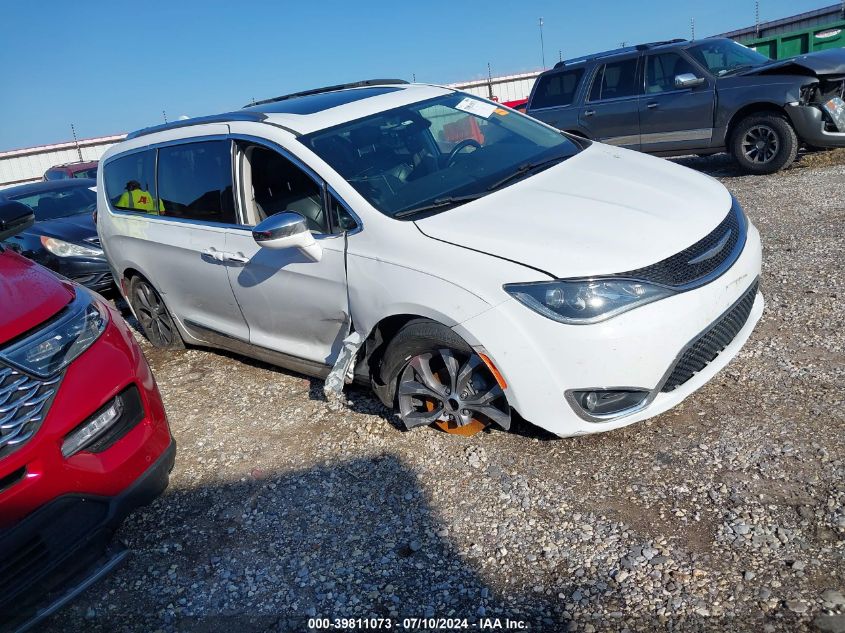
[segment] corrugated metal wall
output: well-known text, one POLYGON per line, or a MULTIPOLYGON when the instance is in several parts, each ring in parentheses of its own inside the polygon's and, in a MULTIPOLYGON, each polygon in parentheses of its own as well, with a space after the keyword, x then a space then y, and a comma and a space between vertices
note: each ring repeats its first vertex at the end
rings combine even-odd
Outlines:
POLYGON ((45 171, 51 167, 60 164, 80 161, 80 152, 83 161, 98 160, 111 145, 123 139, 125 134, 111 136, 80 140, 78 144, 71 142, 0 152, 0 188, 33 181, 41 180, 45 171))
POLYGON ((460 89, 475 95, 490 99, 494 98, 500 102, 517 100, 527 98, 540 71, 503 76, 451 84, 447 87, 460 89))

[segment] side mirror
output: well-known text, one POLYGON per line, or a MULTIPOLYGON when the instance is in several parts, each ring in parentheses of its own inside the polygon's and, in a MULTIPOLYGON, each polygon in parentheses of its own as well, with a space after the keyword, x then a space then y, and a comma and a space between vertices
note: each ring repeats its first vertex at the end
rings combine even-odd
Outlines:
POLYGON ((0 241, 7 239, 29 228, 35 221, 34 211, 28 206, 22 203, 14 201, 8 201, 4 202, 0 202, 0 241))
POLYGON ((696 87, 703 84, 705 80, 701 77, 698 77, 691 73, 685 73, 675 76, 675 87, 680 89, 696 87))
POLYGON ((314 261, 320 261, 323 251, 309 230, 305 218, 298 213, 291 211, 284 211, 270 216, 254 227, 252 233, 255 242, 263 248, 277 249, 298 248, 307 256, 314 261))

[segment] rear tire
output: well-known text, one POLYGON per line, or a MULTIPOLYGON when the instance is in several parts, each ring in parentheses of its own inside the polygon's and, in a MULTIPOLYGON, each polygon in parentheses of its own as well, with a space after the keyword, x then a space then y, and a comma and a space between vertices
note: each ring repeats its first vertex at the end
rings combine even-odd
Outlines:
POLYGON ((147 280, 139 276, 134 276, 130 282, 129 287, 129 301, 143 333, 154 347, 166 349, 184 349, 185 345, 172 317, 159 294, 147 280))
POLYGON ((747 116, 738 123, 732 132, 730 148, 732 154, 742 169, 751 174, 771 174, 787 167, 795 161, 799 143, 795 132, 788 120, 784 116, 772 113, 761 113, 747 116))
POLYGON ((423 319, 415 319, 402 327, 387 347, 379 370, 382 384, 389 385, 400 416, 408 429, 418 426, 431 425, 453 434, 474 435, 492 422, 508 430, 510 424, 510 409, 504 392, 483 360, 471 347, 450 329, 438 323, 423 319))

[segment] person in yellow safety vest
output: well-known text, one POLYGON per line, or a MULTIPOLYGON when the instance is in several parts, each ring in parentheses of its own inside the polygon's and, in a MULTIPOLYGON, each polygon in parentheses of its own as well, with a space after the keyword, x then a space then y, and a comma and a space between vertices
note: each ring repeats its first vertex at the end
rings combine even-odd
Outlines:
POLYGON ((164 211, 163 203, 159 201, 158 209, 156 209, 154 197, 148 192, 142 189, 139 182, 135 180, 129 180, 126 185, 126 190, 119 198, 115 204, 117 208, 143 211, 155 214, 159 214, 164 211))

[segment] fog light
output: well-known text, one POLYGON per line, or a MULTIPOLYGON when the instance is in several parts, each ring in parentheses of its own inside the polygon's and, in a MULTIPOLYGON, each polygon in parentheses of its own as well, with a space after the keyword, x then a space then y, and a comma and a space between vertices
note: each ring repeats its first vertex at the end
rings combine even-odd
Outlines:
POLYGON ((595 417, 610 417, 641 405, 647 398, 649 394, 648 390, 626 389, 613 390, 597 389, 595 390, 582 390, 572 391, 570 400, 586 414, 595 417))
POLYGON ((72 432, 66 437, 62 445, 62 455, 67 458, 78 452, 101 436, 121 417, 124 407, 120 396, 117 396, 109 405, 72 432))

